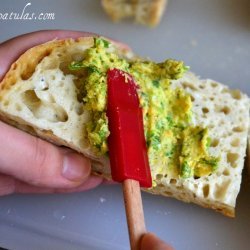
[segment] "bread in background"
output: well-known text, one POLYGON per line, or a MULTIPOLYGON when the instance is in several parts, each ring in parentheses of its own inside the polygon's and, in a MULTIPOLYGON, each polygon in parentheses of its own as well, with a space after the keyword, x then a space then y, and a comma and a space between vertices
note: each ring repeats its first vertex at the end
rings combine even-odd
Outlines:
POLYGON ((102 5, 104 9, 111 19, 115 22, 117 22, 125 18, 134 18, 135 22, 152 27, 154 27, 158 25, 164 12, 165 8, 167 4, 167 0, 102 0, 102 5))

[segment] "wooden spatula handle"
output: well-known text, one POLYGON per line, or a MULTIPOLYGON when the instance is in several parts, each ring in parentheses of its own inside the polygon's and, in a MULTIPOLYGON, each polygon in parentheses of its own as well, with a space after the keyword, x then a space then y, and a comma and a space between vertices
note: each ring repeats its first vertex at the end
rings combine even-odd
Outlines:
POLYGON ((123 190, 124 200, 126 212, 128 228, 130 241, 131 250, 139 250, 140 248, 140 243, 142 236, 146 233, 146 229, 144 220, 144 216, 141 195, 140 186, 139 182, 131 179, 128 179, 123 182, 123 190))

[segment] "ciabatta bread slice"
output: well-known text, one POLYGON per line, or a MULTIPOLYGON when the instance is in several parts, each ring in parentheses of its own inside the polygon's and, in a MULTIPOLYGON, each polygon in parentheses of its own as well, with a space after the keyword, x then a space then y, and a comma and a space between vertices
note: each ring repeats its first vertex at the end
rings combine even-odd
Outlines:
MULTIPOLYGON (((84 109, 80 97, 80 74, 77 70, 73 72, 68 70, 69 63, 74 60, 79 60, 84 51, 93 45, 93 37, 74 40, 70 39, 62 40, 55 40, 30 49, 26 52, 13 64, 0 85, 0 116, 2 120, 19 128, 59 145, 67 146, 83 154, 92 159, 93 173, 106 177, 111 179, 109 161, 107 156, 98 156, 92 151, 87 139, 84 128, 89 119, 89 111, 84 109)), ((246 149, 249 120, 249 98, 237 90, 231 90, 224 85, 212 80, 201 80, 192 73, 186 73, 181 79, 172 81, 172 88, 181 87, 191 94, 193 105, 193 124, 208 127, 211 140, 210 154, 220 156, 219 168, 209 176, 200 177, 196 179, 192 177, 185 179, 163 176, 154 172, 152 177, 156 184, 152 189, 144 190, 156 194, 170 196, 186 202, 193 202, 202 206, 212 208, 226 215, 233 217, 235 212, 236 199, 240 189, 241 177, 246 149)), ((117 48, 117 53, 130 57, 130 52, 117 48)))

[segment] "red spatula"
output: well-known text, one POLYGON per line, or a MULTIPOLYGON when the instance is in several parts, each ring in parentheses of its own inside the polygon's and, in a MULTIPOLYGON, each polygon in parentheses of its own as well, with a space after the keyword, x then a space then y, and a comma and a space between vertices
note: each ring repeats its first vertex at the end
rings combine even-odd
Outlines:
POLYGON ((107 114, 109 121, 109 125, 110 135, 108 139, 109 153, 110 157, 112 177, 115 181, 123 183, 123 188, 124 200, 127 218, 131 249, 134 250, 138 250, 139 248, 141 238, 146 232, 141 196, 140 187, 151 187, 152 185, 151 175, 149 166, 143 127, 142 109, 140 107, 137 92, 138 87, 131 76, 125 72, 117 69, 112 69, 108 71, 107 79, 108 83, 108 97, 107 114))

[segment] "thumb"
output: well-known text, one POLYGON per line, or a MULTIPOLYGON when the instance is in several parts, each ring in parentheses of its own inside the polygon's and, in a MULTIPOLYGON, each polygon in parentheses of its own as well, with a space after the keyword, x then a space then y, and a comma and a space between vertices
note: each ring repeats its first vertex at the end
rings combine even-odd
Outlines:
POLYGON ((4 123, 0 122, 0 150, 1 154, 0 161, 0 172, 4 174, 12 176, 27 183, 37 186, 43 187, 60 188, 70 188, 78 186, 86 180, 90 174, 91 170, 91 165, 89 160, 81 155, 65 149, 59 148, 49 143, 10 126, 4 123))
POLYGON ((152 233, 148 233, 144 235, 141 242, 141 250, 174 250, 171 246, 166 243, 153 234, 152 233))

